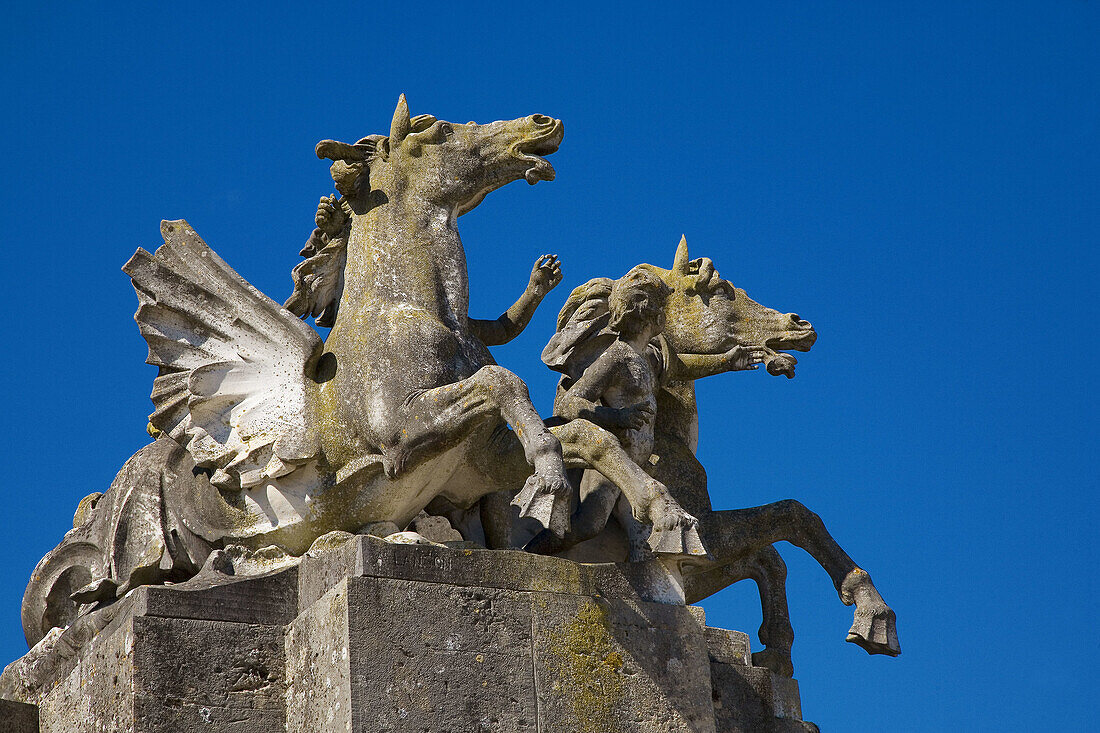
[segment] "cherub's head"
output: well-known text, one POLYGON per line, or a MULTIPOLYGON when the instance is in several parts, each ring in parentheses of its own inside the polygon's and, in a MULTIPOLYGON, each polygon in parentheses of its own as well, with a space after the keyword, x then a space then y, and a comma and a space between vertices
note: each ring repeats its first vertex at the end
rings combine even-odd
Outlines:
POLYGON ((665 304, 671 290, 656 274, 644 268, 636 267, 613 283, 608 303, 610 314, 610 328, 625 338, 631 339, 648 330, 650 339, 662 332, 665 324, 665 304))

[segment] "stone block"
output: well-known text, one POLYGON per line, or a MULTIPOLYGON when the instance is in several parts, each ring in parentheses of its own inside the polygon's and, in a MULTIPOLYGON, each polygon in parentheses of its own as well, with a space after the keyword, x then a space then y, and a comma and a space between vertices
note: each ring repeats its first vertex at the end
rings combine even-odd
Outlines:
POLYGON ((285 731, 283 684, 284 667, 282 629, 277 626, 131 615, 99 636, 81 656, 71 673, 46 695, 40 707, 42 731, 52 733, 156 733, 207 728, 229 730, 235 727, 257 733, 285 731))
MULTIPOLYGON (((804 733, 815 728, 801 720, 797 683, 750 665, 746 634, 706 627, 703 609, 645 600, 655 594, 644 585, 661 566, 585 565, 524 554, 385 543, 361 536, 307 558, 297 567, 248 578, 205 574, 178 586, 142 588, 56 637, 96 635, 57 665, 60 682, 41 687, 40 726, 10 728, 18 733, 161 733, 207 729, 256 733, 652 733, 804 733)), ((658 595, 674 586, 674 574, 656 575, 658 595)), ((34 707, 1 708, 29 717, 34 707)))
POLYGON ((799 687, 796 680, 769 673, 772 689, 772 706, 774 717, 801 720, 802 716, 799 687))
POLYGON ((0 699, 0 733, 39 733, 39 715, 37 706, 8 700, 0 699))
POLYGON ((465 733, 535 733, 538 724, 531 657, 530 603, 526 595, 501 589, 448 586, 379 578, 349 578, 324 596, 289 627, 287 639, 289 691, 288 700, 289 729, 300 731, 329 731, 465 733))
POLYGON ((762 733, 810 730, 817 727, 803 728, 798 725, 813 726, 801 720, 800 696, 797 681, 774 674, 769 669, 711 661, 711 676, 713 687, 714 713, 719 733, 762 733))
POLYGON ((85 649, 68 674, 46 695, 39 705, 40 729, 43 733, 129 733, 133 728, 134 691, 133 678, 133 631, 132 617, 126 622, 104 631, 85 649))
POLYGON ((709 657, 713 661, 750 667, 751 647, 748 634, 738 631, 729 630, 713 627, 705 627, 704 632, 709 657))
POLYGON ((303 560, 299 568, 299 610, 304 610, 345 577, 376 577, 464 586, 489 587, 518 591, 567 593, 580 595, 631 598, 660 603, 683 604, 682 580, 677 572, 656 561, 637 563, 582 564, 561 558, 543 556, 517 551, 455 549, 425 545, 393 544, 372 536, 356 536, 340 547, 303 560))
POLYGON ((244 730, 269 732, 282 731, 285 725, 283 635, 281 628, 261 625, 199 620, 140 617, 134 619, 134 731, 166 731, 197 730, 204 726, 224 730, 232 725, 244 730))
POLYGON ((534 664, 539 703, 539 730, 544 733, 647 733, 651 731, 702 733, 715 730, 711 694, 709 662, 701 626, 685 607, 635 601, 540 593, 532 598, 534 629, 534 664))
POLYGON ((287 721, 287 730, 302 733, 351 730, 353 715, 351 699, 350 639, 348 631, 349 606, 346 580, 341 582, 303 612, 287 627, 285 637, 287 721))
POLYGON ((203 574, 185 583, 168 586, 159 585, 143 586, 133 592, 135 615, 156 616, 256 624, 285 625, 294 619, 298 611, 298 567, 289 567, 272 573, 256 576, 228 576, 217 573, 203 574))

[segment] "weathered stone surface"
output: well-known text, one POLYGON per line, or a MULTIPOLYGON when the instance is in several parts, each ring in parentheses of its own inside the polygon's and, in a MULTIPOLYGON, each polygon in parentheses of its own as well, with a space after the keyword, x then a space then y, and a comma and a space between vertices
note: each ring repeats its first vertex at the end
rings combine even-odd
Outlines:
POLYGON ((330 591, 288 628, 287 639, 289 670, 288 719, 291 730, 400 731, 534 733, 538 722, 530 652, 531 644, 530 602, 524 594, 497 589, 447 586, 377 578, 348 578, 330 591), (310 690, 322 697, 311 699, 310 690))
POLYGON ((781 733, 785 731, 818 730, 813 724, 802 721, 798 684, 795 680, 775 674, 768 669, 752 667, 737 663, 729 664, 711 660, 714 714, 718 731, 725 733, 781 733))
POLYGON ((105 628, 118 626, 116 619, 128 616, 132 610, 133 598, 127 597, 110 606, 82 616, 66 628, 55 627, 25 655, 9 664, 0 675, 0 697, 37 705, 53 687, 71 673, 78 661, 81 650, 105 628))
POLYGON ((134 686, 133 681, 133 629, 131 623, 123 623, 111 633, 103 633, 85 651, 71 672, 45 698, 40 705, 40 727, 43 733, 125 733, 133 729, 134 686))
POLYGON ((68 677, 46 696, 41 706, 42 730, 75 733, 107 731, 131 731, 135 733, 201 729, 204 725, 224 730, 237 725, 241 730, 280 731, 284 729, 282 629, 277 627, 214 621, 133 616, 105 639, 101 637, 68 677))
POLYGON ((283 628, 279 623, 260 624, 225 621, 215 617, 258 618, 277 616, 272 598, 281 598, 295 608, 296 578, 292 568, 284 578, 262 577, 251 579, 256 585, 250 589, 235 582, 203 588, 202 575, 192 587, 145 587, 109 609, 115 617, 70 663, 71 669, 51 689, 45 687, 40 707, 42 731, 82 733, 197 730, 207 726, 222 730, 285 731, 283 628), (212 619, 194 618, 205 605, 199 599, 206 599, 212 619))
POLYGON ((298 733, 345 730, 396 733, 640 733, 811 730, 801 723, 796 683, 746 664, 747 636, 705 626, 703 609, 647 601, 617 565, 586 566, 519 553, 463 550, 423 545, 387 545, 376 538, 355 536, 291 568, 259 577, 234 579, 224 587, 205 571, 187 585, 139 589, 117 605, 114 619, 72 660, 72 670, 41 703, 41 730, 75 733, 229 730, 298 733), (298 587, 320 594, 289 618, 298 587), (203 607, 198 598, 208 598, 213 619, 193 618, 203 607), (251 616, 266 623, 242 623, 251 616))
MULTIPOLYGON (((740 665, 769 679, 767 671, 748 668, 748 635, 705 627, 702 609, 646 602, 614 566, 560 565, 561 560, 504 552, 457 550, 419 545, 389 545, 374 538, 357 537, 321 556, 305 558, 299 572, 303 611, 287 630, 288 718, 291 730, 449 731, 463 730, 615 733, 619 731, 722 731, 711 682, 711 665, 740 665)), ((747 713, 725 711, 723 722, 771 721, 780 713, 796 715, 796 708, 776 709, 771 686, 756 692, 739 677, 726 684, 751 707, 747 713)))
POLYGON ((0 733, 39 733, 38 708, 34 705, 8 700, 0 699, 0 733))
POLYGON ((288 567, 265 575, 232 577, 220 574, 200 575, 186 583, 169 586, 143 586, 134 592, 135 615, 164 616, 182 619, 195 619, 284 626, 296 617, 298 609, 297 597, 298 585, 297 567, 288 567))
POLYGON ((709 662, 701 628, 685 608, 625 600, 538 593, 532 600, 534 611, 534 660, 539 702, 540 730, 550 733, 704 732, 715 731, 709 679, 709 662))
POLYGON ((296 620, 287 627, 285 636, 286 672, 287 730, 299 732, 350 730, 353 721, 351 680, 350 641, 348 625, 349 612, 346 581, 342 581, 301 613, 296 620))
POLYGON ((711 660, 724 663, 750 666, 750 644, 748 635, 743 632, 711 627, 704 628, 707 649, 711 660))
POLYGON ((441 583, 459 586, 491 587, 519 591, 541 591, 626 598, 662 603, 682 604, 683 597, 678 568, 655 561, 636 563, 581 564, 560 558, 535 555, 518 551, 461 550, 423 545, 392 544, 371 536, 356 536, 340 547, 317 556, 306 556, 299 567, 299 608, 304 610, 345 577, 379 577, 441 583))

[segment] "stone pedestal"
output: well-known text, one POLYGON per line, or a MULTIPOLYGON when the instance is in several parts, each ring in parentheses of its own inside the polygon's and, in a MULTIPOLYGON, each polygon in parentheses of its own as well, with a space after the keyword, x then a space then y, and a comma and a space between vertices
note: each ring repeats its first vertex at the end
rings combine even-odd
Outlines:
POLYGON ((519 553, 394 544, 359 536, 344 545, 267 576, 235 578, 205 574, 185 585, 141 588, 120 603, 113 620, 42 688, 37 708, 0 701, 0 731, 86 733, 191 731, 421 733, 713 733, 817 730, 801 720, 797 683, 750 665, 746 634, 706 627, 701 609, 682 606, 678 578, 656 563, 589 565, 519 553))

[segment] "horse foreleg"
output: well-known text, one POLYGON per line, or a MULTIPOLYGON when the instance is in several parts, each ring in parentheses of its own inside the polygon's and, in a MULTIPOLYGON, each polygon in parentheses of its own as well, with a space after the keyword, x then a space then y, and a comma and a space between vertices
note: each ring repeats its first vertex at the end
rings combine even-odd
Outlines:
POLYGON ((453 443, 468 435, 478 423, 495 418, 508 423, 522 446, 526 460, 534 469, 517 498, 521 506, 521 515, 533 517, 559 535, 567 530, 570 507, 570 488, 565 475, 561 446, 533 407, 526 386, 518 376, 500 366, 490 365, 481 368, 469 378, 418 393, 405 404, 404 427, 395 446, 387 450, 387 471, 393 475, 400 471, 410 452, 418 448, 453 443))
POLYGON ((846 640, 859 645, 869 653, 895 656, 900 653, 896 630, 895 614, 883 600, 866 571, 858 567, 830 535, 819 517, 796 500, 787 500, 748 509, 715 511, 702 517, 703 537, 709 547, 722 548, 726 557, 754 554, 778 541, 787 541, 807 551, 831 577, 841 600, 846 605, 855 605, 854 621, 846 640))
POLYGON ((685 511, 661 482, 648 475, 626 452, 613 434, 589 421, 577 419, 551 429, 562 445, 565 462, 572 467, 591 467, 619 488, 630 504, 635 518, 653 527, 647 543, 654 552, 667 556, 706 556, 707 552, 698 532, 698 519, 685 511))

